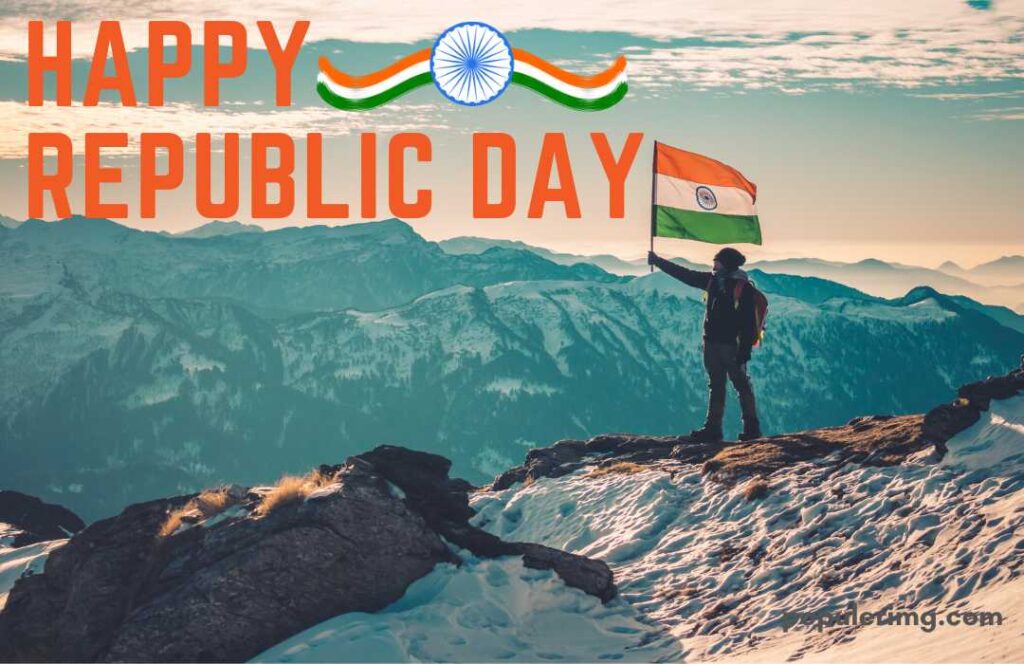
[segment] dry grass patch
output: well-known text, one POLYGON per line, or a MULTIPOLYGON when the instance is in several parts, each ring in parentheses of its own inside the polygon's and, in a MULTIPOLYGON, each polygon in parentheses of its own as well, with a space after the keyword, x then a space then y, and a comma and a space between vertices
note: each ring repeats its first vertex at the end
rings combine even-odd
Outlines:
POLYGON ((598 467, 590 472, 589 476, 600 476, 614 474, 635 474, 649 469, 645 466, 632 462, 620 462, 612 464, 598 467))
POLYGON ((760 477, 755 477, 746 484, 743 491, 744 498, 748 502, 755 500, 762 499, 767 496, 768 492, 769 486, 766 480, 760 477))
POLYGON ((333 482, 336 477, 323 473, 318 468, 303 476, 284 475, 272 489, 264 494, 259 504, 254 511, 258 516, 264 516, 281 506, 303 500, 315 491, 333 482))
POLYGON ((159 532, 159 537, 166 537, 172 535, 182 524, 190 521, 193 522, 212 517, 240 502, 238 497, 233 496, 228 486, 205 490, 190 500, 183 506, 170 512, 159 532))
POLYGON ((766 475, 799 462, 822 457, 840 450, 851 454, 872 455, 873 463, 896 464, 922 447, 922 415, 911 415, 882 418, 872 418, 859 421, 853 424, 774 436, 749 443, 727 444, 704 464, 704 472, 721 481, 737 480, 758 475, 766 475))

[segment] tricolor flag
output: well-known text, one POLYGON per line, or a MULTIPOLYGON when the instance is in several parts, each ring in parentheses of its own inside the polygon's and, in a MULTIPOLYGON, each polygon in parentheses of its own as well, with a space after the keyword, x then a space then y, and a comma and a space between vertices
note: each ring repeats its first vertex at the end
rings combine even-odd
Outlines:
MULTIPOLYGON (((486 66, 487 73, 476 74, 485 79, 477 81, 454 65, 444 64, 439 70, 432 61, 430 49, 422 49, 376 72, 360 76, 353 76, 335 68, 326 57, 320 57, 316 91, 329 104, 344 111, 358 111, 371 109, 387 103, 411 90, 436 82, 440 88, 459 95, 459 101, 473 105, 484 103, 503 91, 502 80, 486 66)), ((608 69, 592 76, 580 76, 564 70, 529 52, 516 48, 504 64, 510 82, 523 86, 566 106, 580 111, 600 111, 616 105, 627 93, 626 59, 620 56, 608 69)))
POLYGON ((655 146, 653 175, 652 236, 686 239, 718 244, 735 243, 751 243, 761 245, 762 239, 756 208, 756 186, 735 169, 714 159, 656 142, 655 146))

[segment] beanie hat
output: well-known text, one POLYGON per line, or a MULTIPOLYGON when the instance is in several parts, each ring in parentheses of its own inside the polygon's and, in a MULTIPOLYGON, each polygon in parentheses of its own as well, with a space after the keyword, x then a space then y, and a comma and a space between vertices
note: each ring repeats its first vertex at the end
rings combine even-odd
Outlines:
POLYGON ((746 262, 746 258, 742 253, 735 249, 730 247, 722 248, 715 256, 714 259, 722 263, 725 268, 729 270, 733 270, 738 268, 746 262))

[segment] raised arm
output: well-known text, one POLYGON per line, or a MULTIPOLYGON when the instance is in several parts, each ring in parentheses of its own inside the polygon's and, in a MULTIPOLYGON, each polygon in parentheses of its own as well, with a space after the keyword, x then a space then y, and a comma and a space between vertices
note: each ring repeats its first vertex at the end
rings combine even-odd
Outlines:
POLYGON ((649 254, 649 263, 657 267, 665 273, 682 282, 692 287, 705 290, 712 276, 711 272, 695 271, 662 258, 651 252, 649 254))

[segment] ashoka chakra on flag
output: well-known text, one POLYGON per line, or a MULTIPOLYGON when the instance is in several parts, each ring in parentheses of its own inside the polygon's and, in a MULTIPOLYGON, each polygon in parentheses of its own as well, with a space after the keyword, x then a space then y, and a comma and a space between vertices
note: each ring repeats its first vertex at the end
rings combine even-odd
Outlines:
POLYGON ((652 235, 660 237, 686 239, 720 244, 733 243, 763 243, 755 202, 757 194, 756 185, 734 168, 714 159, 659 143, 655 143, 654 164, 654 199, 652 203, 652 235))
POLYGON ((492 101, 503 93, 512 79, 513 61, 512 50, 504 35, 489 25, 477 22, 464 22, 451 27, 438 38, 431 52, 430 65, 435 84, 440 92, 451 101, 465 105, 474 106, 492 101))

